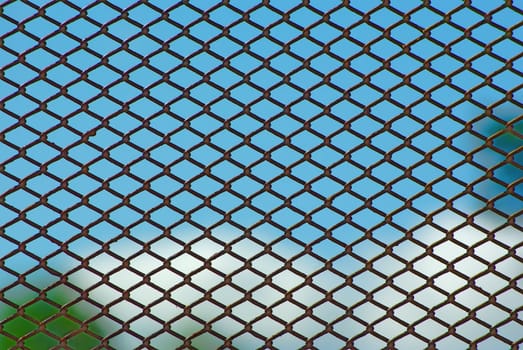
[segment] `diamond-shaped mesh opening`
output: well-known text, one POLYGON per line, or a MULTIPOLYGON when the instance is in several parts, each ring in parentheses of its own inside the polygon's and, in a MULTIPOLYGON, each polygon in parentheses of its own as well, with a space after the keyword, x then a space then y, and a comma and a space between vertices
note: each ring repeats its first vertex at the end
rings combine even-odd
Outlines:
POLYGON ((102 2, 10 0, 0 6, 0 348, 53 349, 130 348, 420 349, 519 349, 522 343, 522 276, 523 141, 521 51, 522 4, 518 2, 306 1, 122 1, 102 2))

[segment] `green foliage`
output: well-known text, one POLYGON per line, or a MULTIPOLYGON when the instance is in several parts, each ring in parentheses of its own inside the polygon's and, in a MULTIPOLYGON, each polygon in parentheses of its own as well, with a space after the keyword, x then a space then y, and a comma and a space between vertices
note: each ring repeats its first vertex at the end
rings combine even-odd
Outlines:
POLYGON ((54 291, 52 300, 35 300, 27 302, 23 295, 19 295, 14 303, 18 305, 16 309, 4 303, 0 303, 0 349, 8 349, 15 348, 17 340, 24 338, 23 343, 27 349, 49 349, 60 344, 65 345, 69 348, 81 350, 94 348, 101 343, 94 334, 100 334, 96 321, 89 323, 89 329, 81 324, 89 318, 82 308, 74 304, 61 309, 71 297, 67 295, 58 295, 54 291))
MULTIPOLYGON (((520 151, 523 147, 523 119, 520 117, 512 118, 491 118, 489 117, 477 122, 475 126, 476 131, 485 137, 489 146, 475 155, 475 161, 491 171, 493 179, 485 179, 482 183, 475 186, 474 191, 479 194, 490 199, 495 197, 494 206, 495 208, 510 215, 516 214, 523 203, 516 195, 507 193, 507 189, 510 185, 512 191, 519 196, 522 195, 521 191, 523 187, 516 185, 523 177, 523 171, 519 166, 523 161, 523 152, 520 151)), ((509 114, 515 115, 517 111, 513 111, 509 114)))
MULTIPOLYGON (((25 338, 23 343, 26 348, 36 350, 53 348, 54 346, 67 344, 67 348, 77 350, 85 350, 94 348, 100 345, 100 341, 96 336, 102 337, 108 335, 108 330, 101 327, 100 320, 88 321, 97 311, 90 303, 80 302, 70 303, 71 297, 66 288, 57 288, 48 294, 47 301, 41 300, 27 300, 22 294, 17 297, 24 302, 17 302, 18 310, 4 303, 0 303, 0 350, 17 348, 16 342, 19 338, 25 338), (88 329, 82 328, 82 322, 88 322, 88 329), (39 328, 40 324, 44 326, 39 328)), ((192 349, 201 350, 219 348, 223 341, 208 333, 203 333, 192 340, 192 349)), ((183 345, 183 340, 166 334, 167 337, 159 337, 151 344, 158 349, 168 349, 183 345)), ((184 324, 176 331, 181 335, 189 337, 198 332, 201 328, 194 325, 184 324)))

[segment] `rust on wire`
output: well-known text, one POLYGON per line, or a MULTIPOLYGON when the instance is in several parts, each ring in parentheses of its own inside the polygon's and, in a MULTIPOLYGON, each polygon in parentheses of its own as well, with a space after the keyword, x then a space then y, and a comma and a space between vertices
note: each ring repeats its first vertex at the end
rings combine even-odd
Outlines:
POLYGON ((159 1, 123 1, 101 2, 10 0, 0 4, 0 348, 111 348, 118 349, 145 348, 405 349, 504 348, 519 349, 522 343, 522 177, 521 30, 522 9, 519 2, 473 3, 329 1, 181 1, 169 6, 159 1))

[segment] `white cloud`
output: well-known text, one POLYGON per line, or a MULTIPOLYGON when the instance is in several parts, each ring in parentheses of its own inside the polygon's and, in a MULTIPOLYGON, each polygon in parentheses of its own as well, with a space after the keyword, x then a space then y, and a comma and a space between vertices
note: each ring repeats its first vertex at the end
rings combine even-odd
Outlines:
MULTIPOLYGON (((251 241, 236 246, 228 253, 224 253, 221 245, 209 239, 204 239, 192 245, 190 251, 184 251, 180 245, 169 251, 169 241, 166 237, 163 245, 161 241, 156 244, 159 249, 140 252, 119 244, 118 250, 90 260, 89 267, 109 275, 109 288, 84 270, 71 276, 71 281, 89 292, 89 298, 103 305, 114 303, 110 308, 111 314, 124 321, 135 319, 130 326, 130 330, 147 337, 162 328, 157 321, 143 315, 142 307, 151 304, 150 314, 163 322, 172 322, 172 329, 186 336, 201 328, 195 320, 188 316, 181 317, 185 307, 191 306, 191 314, 203 322, 212 322, 212 330, 229 337, 244 328, 234 317, 253 323, 252 327, 255 332, 267 337, 284 330, 285 323, 304 315, 303 306, 312 306, 325 297, 318 288, 300 285, 305 282, 302 276, 284 268, 284 263, 272 255, 259 254, 264 248, 251 241), (232 315, 218 321, 227 305, 232 305, 232 315), (282 324, 263 314, 269 305, 273 316, 282 320, 282 324), (206 291, 211 291, 212 303, 203 299, 206 291), (286 301, 284 292, 298 287, 286 301), (245 257, 252 258, 249 268, 245 269, 245 257), (128 292, 129 301, 123 301, 121 292, 128 292), (122 258, 128 257, 129 267, 123 267, 122 258), (253 292, 250 299, 245 298, 244 291, 253 292), (225 283, 224 276, 230 276, 232 284, 225 283), (274 275, 268 284, 264 280, 267 275, 274 275), (111 254, 122 256, 119 260, 111 254)), ((418 273, 408 272, 402 273, 393 278, 394 286, 414 294, 414 301, 395 307, 394 315, 408 323, 415 322, 427 314, 419 305, 435 309, 436 317, 451 324, 467 316, 469 310, 476 311, 476 317, 492 326, 508 317, 502 307, 521 307, 523 297, 509 286, 508 278, 520 280, 523 264, 515 258, 510 258, 508 249, 521 241, 521 233, 508 226, 495 232, 494 236, 499 245, 484 239, 488 236, 477 228, 468 225, 454 232, 451 240, 443 239, 446 234, 428 226, 413 233, 416 245, 410 241, 397 245, 393 253, 412 263, 418 273), (488 300, 488 296, 496 293, 496 305, 479 306, 488 300), (446 303, 446 295, 454 293, 455 303, 446 303), (426 285, 428 278, 433 278, 433 287, 416 290, 426 285), (424 244, 433 246, 433 254, 427 254, 424 244), (480 289, 467 286, 469 277, 480 289), (488 264, 493 262, 496 271, 488 271, 488 264), (452 264, 453 269, 447 268, 447 263, 452 264)), ((315 317, 335 323, 335 331, 348 337, 354 336, 354 325, 347 324, 343 306, 350 307, 366 297, 350 286, 343 287, 333 294, 334 303, 317 304, 314 309, 314 317, 305 317, 292 328, 309 338, 325 328, 315 317)), ((373 322, 383 316, 386 311, 366 301, 354 309, 354 314, 367 322, 373 322)), ((405 295, 388 287, 374 292, 374 299, 390 307, 404 301, 405 295)), ((416 332, 430 339, 447 331, 440 323, 427 320, 415 326, 416 332)), ((375 325, 375 330, 391 338, 405 330, 404 326, 393 320, 385 320, 375 325)), ((314 283, 329 290, 344 284, 344 280, 332 274, 323 283, 319 274, 314 283)), ((373 289, 385 281, 375 274, 367 274, 356 282, 373 289)), ((113 340, 115 348, 127 348, 136 340, 129 334, 113 340)), ((240 348, 252 348, 255 339, 246 335, 235 342, 234 346, 240 348)), ((288 335, 277 340, 282 347, 299 347, 299 341, 288 335)), ((508 325, 502 335, 515 341, 522 328, 508 325)), ((362 337, 357 343, 367 349, 380 342, 370 337, 362 337)), ((446 349, 459 349, 463 344, 459 341, 448 338, 442 342, 446 349)), ((403 267, 394 268, 394 258, 387 263, 373 267, 394 273, 403 267)), ((408 337, 399 342, 410 349, 424 347, 408 337)), ((351 274, 362 267, 344 264, 344 273, 351 274)), ((314 271, 318 265, 308 269, 303 259, 293 267, 314 271)), ((467 335, 467 324, 457 329, 467 335)), ((446 222, 452 230, 459 222, 446 222)), ((481 336, 482 328, 478 328, 475 338, 481 336)), ((309 268, 319 261, 313 258, 309 268)))

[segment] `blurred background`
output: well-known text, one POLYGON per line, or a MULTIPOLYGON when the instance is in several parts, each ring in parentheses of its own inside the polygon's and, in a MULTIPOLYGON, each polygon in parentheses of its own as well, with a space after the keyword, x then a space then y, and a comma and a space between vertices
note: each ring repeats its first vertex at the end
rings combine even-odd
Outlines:
POLYGON ((175 348, 380 349, 384 348, 499 349, 517 348, 522 341, 522 149, 523 143, 521 51, 522 1, 471 1, 432 1, 428 4, 411 1, 210 1, 102 1, 3 1, 0 10, 0 348, 50 349, 66 346, 73 349, 108 348, 175 348))

